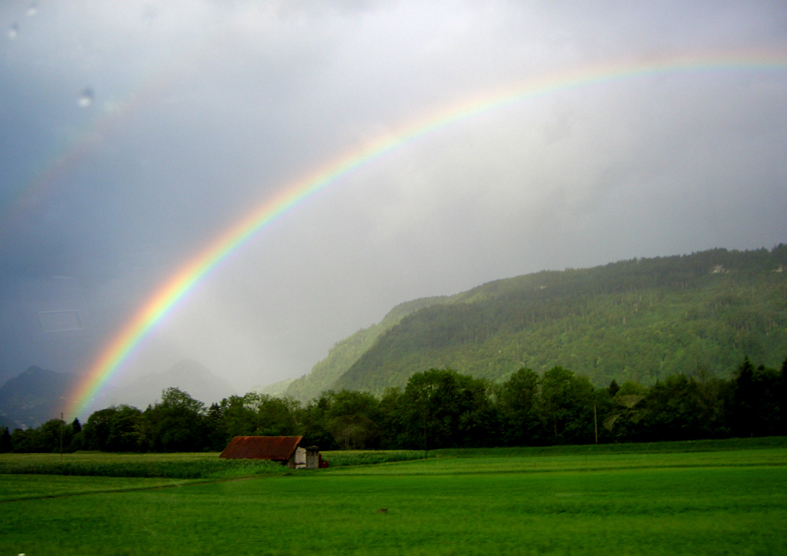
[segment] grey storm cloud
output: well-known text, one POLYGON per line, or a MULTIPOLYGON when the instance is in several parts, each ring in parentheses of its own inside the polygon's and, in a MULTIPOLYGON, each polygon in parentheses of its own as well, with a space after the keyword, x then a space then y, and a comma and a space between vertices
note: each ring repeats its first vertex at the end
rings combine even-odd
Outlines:
POLYGON ((353 171, 296 206, 232 253, 159 323, 122 367, 118 381, 160 371, 185 358, 194 359, 242 390, 306 373, 336 341, 382 318, 394 304, 418 297, 454 293, 490 280, 549 268, 582 267, 633 257, 669 255, 717 247, 744 249, 770 247, 787 239, 787 161, 787 6, 780 2, 553 3, 549 2, 183 2, 39 2, 33 15, 28 2, 5 2, 0 9, 0 25, 6 29, 0 49, 0 231, 0 380, 16 375, 32 363, 60 371, 83 372, 100 350, 168 278, 250 210, 300 178, 361 146, 452 106, 544 78, 622 62, 630 64, 695 55, 770 57, 783 62, 756 70, 700 71, 602 82, 528 99, 460 121, 407 143, 353 171))

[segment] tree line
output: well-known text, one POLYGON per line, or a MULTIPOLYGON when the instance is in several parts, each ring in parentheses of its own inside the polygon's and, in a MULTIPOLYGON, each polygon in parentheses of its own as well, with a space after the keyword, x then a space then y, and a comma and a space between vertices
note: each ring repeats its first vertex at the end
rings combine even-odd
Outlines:
POLYGON ((290 398, 278 398, 256 393, 230 397, 208 406, 175 387, 164 390, 161 401, 143 410, 128 405, 112 406, 92 413, 83 426, 76 418, 71 424, 55 418, 34 429, 9 431, 6 427, 0 436, 0 452, 50 452, 84 450, 119 452, 221 451, 232 437, 242 435, 304 435, 305 442, 323 449, 416 449, 660 441, 780 435, 787 435, 787 358, 779 370, 760 365, 756 367, 746 357, 728 380, 709 376, 672 375, 648 388, 630 380, 619 385, 614 379, 607 387, 595 388, 589 379, 559 365, 540 375, 528 367, 519 369, 503 383, 493 383, 448 369, 433 369, 413 375, 404 388, 390 388, 381 396, 350 390, 328 391, 304 405, 290 398))

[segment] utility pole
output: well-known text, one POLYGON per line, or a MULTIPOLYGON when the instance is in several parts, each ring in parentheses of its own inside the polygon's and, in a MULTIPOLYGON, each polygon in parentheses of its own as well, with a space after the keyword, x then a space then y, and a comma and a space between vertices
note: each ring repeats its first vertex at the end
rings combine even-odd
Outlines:
MULTIPOLYGON (((428 457, 427 454, 427 403, 424 403, 423 429, 424 433, 424 458, 426 461, 428 457)), ((428 397, 427 400, 428 403, 428 397)))
POLYGON ((63 453, 63 420, 64 416, 62 412, 61 411, 60 418, 60 458, 62 461, 63 453))
POLYGON ((598 444, 598 432, 597 411, 597 407, 595 403, 594 404, 594 415, 595 435, 595 443, 598 444))

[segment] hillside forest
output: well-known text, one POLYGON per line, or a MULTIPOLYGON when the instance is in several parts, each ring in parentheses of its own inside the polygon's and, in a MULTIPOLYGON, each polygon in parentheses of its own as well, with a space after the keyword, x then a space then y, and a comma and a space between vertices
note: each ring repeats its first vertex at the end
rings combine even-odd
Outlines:
POLYGON ((144 410, 124 405, 102 409, 90 415, 83 427, 77 419, 69 424, 55 418, 34 429, 2 430, 0 448, 4 452, 53 452, 85 449, 118 452, 220 451, 236 435, 303 435, 306 443, 323 449, 433 449, 440 448, 636 442, 781 435, 787 434, 787 358, 778 370, 754 364, 746 357, 726 380, 706 373, 696 377, 682 374, 671 375, 648 387, 634 381, 612 382, 606 387, 596 388, 587 377, 557 365, 542 375, 529 368, 520 368, 505 381, 497 384, 448 369, 432 369, 412 375, 404 388, 391 387, 380 396, 360 391, 327 391, 305 405, 292 398, 278 398, 256 393, 229 397, 208 407, 177 388, 164 390, 161 401, 144 410))
POLYGON ((633 381, 649 387, 671 375, 708 373, 723 378, 745 357, 777 367, 787 348, 787 245, 781 244, 770 250, 736 251, 717 249, 680 256, 634 259, 592 268, 541 272, 491 282, 452 296, 420 299, 396 306, 382 321, 337 343, 325 359, 316 364, 310 373, 288 384, 284 393, 305 403, 326 390, 359 390, 381 395, 390 387, 404 387, 413 374, 431 368, 455 368, 470 376, 501 382, 519 368, 528 367, 541 374, 556 366, 567 366, 599 387, 608 385, 613 379, 619 382, 633 381))

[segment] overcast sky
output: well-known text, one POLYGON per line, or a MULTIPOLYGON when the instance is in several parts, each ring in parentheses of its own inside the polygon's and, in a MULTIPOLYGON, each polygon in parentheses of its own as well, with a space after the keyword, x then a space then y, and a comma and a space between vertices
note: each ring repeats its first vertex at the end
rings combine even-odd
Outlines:
MULTIPOLYGON (((0 382, 34 364, 57 371, 82 372, 154 290, 230 225, 289 184, 362 145, 452 105, 537 81, 616 63, 642 65, 653 59, 742 54, 787 58, 787 3, 774 2, 414 2, 38 1, 4 0, 0 6, 0 241, 0 382)), ((701 71, 601 82, 533 98, 462 121, 408 143, 319 192, 264 229, 220 265, 160 323, 119 370, 118 382, 166 369, 183 358, 194 359, 241 391, 307 373, 335 342, 379 320, 397 303, 420 297, 455 293, 492 280, 547 269, 587 267, 624 259, 682 254, 717 247, 754 250, 787 241, 787 70, 768 65, 758 70, 701 71)))

